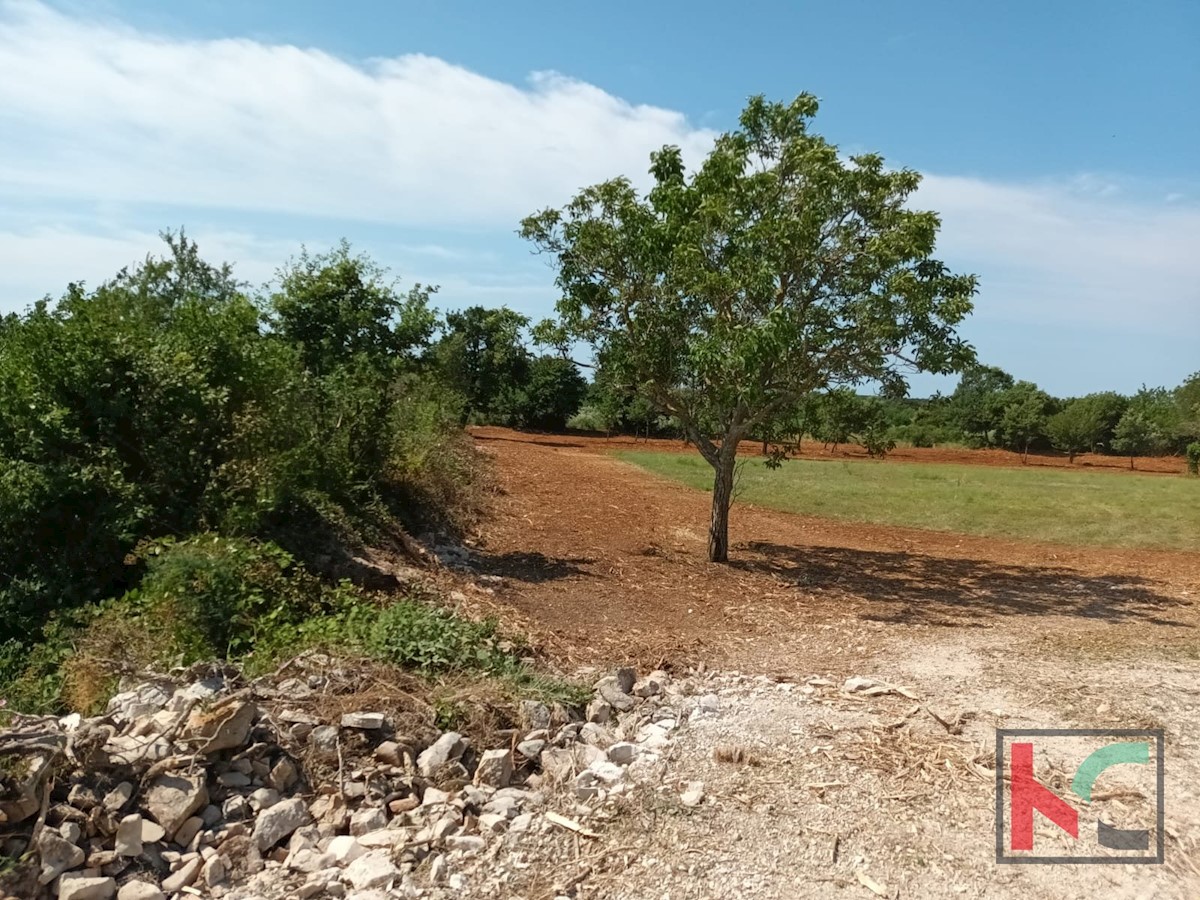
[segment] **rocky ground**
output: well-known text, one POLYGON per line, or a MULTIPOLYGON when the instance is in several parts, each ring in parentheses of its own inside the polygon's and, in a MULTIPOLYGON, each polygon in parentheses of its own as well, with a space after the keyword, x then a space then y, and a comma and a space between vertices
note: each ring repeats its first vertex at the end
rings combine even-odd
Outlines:
MULTIPOLYGON (((928 661, 921 654, 899 667, 907 684, 880 678, 649 672, 639 680, 630 668, 597 678, 595 697, 582 717, 532 701, 521 704, 525 722, 499 746, 475 746, 468 736, 447 731, 418 746, 387 716, 366 709, 343 714, 337 722, 319 721, 304 701, 326 689, 330 661, 315 657, 297 664, 301 674, 244 685, 212 675, 189 683, 147 682, 114 697, 105 717, 27 720, 0 737, 0 746, 25 745, 19 757, 27 767, 0 804, 10 857, 30 847, 34 866, 8 874, 7 897, 70 900, 157 900, 192 896, 241 900, 508 897, 536 900, 600 898, 988 897, 1194 897, 1200 892, 1192 772, 1173 772, 1168 799, 1169 861, 1165 867, 991 865, 995 773, 989 738, 993 724, 1040 724, 1015 697, 979 695, 965 672, 963 692, 931 694, 928 661)), ((1163 672, 1154 695, 1167 698, 1172 756, 1195 743, 1175 715, 1194 710, 1180 672, 1163 672)), ((1110 803, 1144 804, 1147 799, 1125 796, 1110 803)))

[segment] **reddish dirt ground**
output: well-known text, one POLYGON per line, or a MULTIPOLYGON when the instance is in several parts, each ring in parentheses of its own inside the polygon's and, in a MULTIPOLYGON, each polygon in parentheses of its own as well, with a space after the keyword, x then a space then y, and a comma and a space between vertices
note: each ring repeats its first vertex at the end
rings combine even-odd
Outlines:
MULTIPOLYGON (((709 495, 651 475, 608 454, 633 440, 525 434, 496 428, 474 430, 478 446, 495 458, 502 493, 483 540, 482 569, 504 579, 492 601, 572 661, 630 659, 645 663, 690 662, 754 671, 841 669, 878 653, 887 644, 943 637, 963 629, 994 629, 1011 635, 1019 649, 1033 653, 1120 653, 1125 648, 1152 648, 1155 653, 1194 655, 1199 648, 1200 553, 1083 548, 818 519, 740 504, 731 516, 732 564, 721 566, 704 562, 709 495)), ((679 443, 664 441, 649 445, 678 451, 679 443)))

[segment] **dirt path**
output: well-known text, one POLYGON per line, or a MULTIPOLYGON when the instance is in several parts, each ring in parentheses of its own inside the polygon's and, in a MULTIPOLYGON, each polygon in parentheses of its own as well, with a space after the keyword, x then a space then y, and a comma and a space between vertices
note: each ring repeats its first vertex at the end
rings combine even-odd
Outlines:
MULTIPOLYGON (((663 781, 705 780, 711 800, 695 811, 614 825, 609 842, 638 840, 650 871, 596 871, 583 897, 877 897, 856 873, 863 871, 889 897, 1200 897, 1197 796, 1200 772, 1196 675, 1200 673, 1200 554, 1079 548, 830 521, 741 506, 732 517, 733 565, 703 563, 709 497, 607 456, 602 442, 479 429, 478 444, 496 458, 503 493, 477 565, 496 578, 492 603, 539 636, 565 661, 759 673, 792 685, 734 689, 718 717, 690 728, 663 781), (1162 727, 1167 734, 1167 866, 997 866, 994 859, 994 782, 988 772, 997 727, 1162 727), (962 733, 952 734, 905 698, 890 696, 863 703, 803 685, 813 675, 839 686, 851 675, 907 686, 952 721, 962 713, 962 733), (771 765, 739 768, 713 763, 713 749, 730 741, 756 749, 771 765)), ((1146 803, 1132 799, 1120 809, 1133 816, 1146 803)))

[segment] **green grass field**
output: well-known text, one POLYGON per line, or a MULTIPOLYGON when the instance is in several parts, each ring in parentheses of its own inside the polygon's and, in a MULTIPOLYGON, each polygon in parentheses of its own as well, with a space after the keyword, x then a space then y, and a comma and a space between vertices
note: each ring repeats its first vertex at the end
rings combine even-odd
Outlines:
MULTIPOLYGON (((768 470, 761 459, 746 459, 741 465, 738 500, 765 507, 838 519, 924 528, 933 530, 1102 546, 1200 550, 1200 479, 1177 476, 1141 476, 1110 473, 873 461, 840 461, 788 460, 779 471, 768 470)), ((619 456, 650 471, 699 489, 712 490, 712 469, 697 455, 622 451, 619 456)))

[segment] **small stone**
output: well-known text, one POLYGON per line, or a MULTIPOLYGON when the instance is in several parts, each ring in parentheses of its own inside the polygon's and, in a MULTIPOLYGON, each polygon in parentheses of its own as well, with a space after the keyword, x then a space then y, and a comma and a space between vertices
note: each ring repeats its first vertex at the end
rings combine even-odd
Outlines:
POLYGON ((508 816, 497 813, 482 813, 478 819, 478 825, 480 832, 486 834, 490 833, 495 834, 502 833, 506 828, 508 824, 508 816))
POLYGON ((64 875, 60 881, 58 896, 59 900, 109 900, 116 894, 116 883, 114 878, 77 875, 64 875))
POLYGON ((298 828, 311 823, 312 817, 304 801, 299 798, 293 798, 275 805, 260 814, 255 824, 253 835, 255 843, 260 851, 266 851, 288 837, 298 828))
POLYGON ((361 808, 353 813, 350 820, 350 833, 353 837, 383 829, 387 827, 387 816, 383 809, 375 807, 361 808))
POLYGON ((78 844, 83 836, 81 827, 75 822, 68 821, 59 826, 59 834, 68 842, 74 844, 78 844))
POLYGON ((444 855, 437 855, 433 859, 430 865, 430 881, 435 884, 443 883, 447 878, 448 864, 444 855))
POLYGON ((86 856, 84 850, 65 840, 58 833, 44 829, 38 841, 38 849, 41 861, 41 872, 38 879, 39 884, 48 885, 65 872, 80 866, 84 863, 86 856))
POLYGON ((253 703, 220 701, 212 709, 196 709, 190 715, 183 733, 183 739, 198 744, 203 753, 210 754, 242 746, 246 742, 258 710, 253 703))
POLYGON ((608 748, 607 754, 609 761, 618 765, 626 766, 632 763, 637 757, 639 750, 635 744, 623 741, 614 744, 608 748))
POLYGON ((341 721, 342 727, 363 730, 378 730, 384 727, 385 717, 382 713, 364 712, 343 714, 341 721))
POLYGON ((142 832, 143 826, 143 816, 136 814, 132 814, 122 819, 117 830, 115 840, 115 850, 118 855, 126 857, 135 857, 141 855, 143 848, 142 832))
POLYGON ((267 780, 270 787, 282 793, 290 789, 298 780, 299 774, 295 765, 291 759, 285 756, 280 759, 270 771, 267 780))
POLYGON ((526 740, 518 743, 516 749, 525 758, 531 760, 536 760, 541 754, 546 745, 546 740, 535 739, 533 740, 526 740))
POLYGON ((363 856, 366 851, 354 836, 346 835, 340 835, 333 838, 328 845, 327 852, 337 865, 344 866, 363 856))
POLYGON ((855 693, 863 691, 876 686, 876 682, 871 679, 859 676, 848 678, 844 683, 842 689, 847 693, 855 693))
POLYGON ((705 794, 703 782, 694 781, 688 783, 687 789, 680 795, 680 800, 683 805, 690 808, 698 807, 703 802, 705 794))
POLYGON ((252 809, 260 812, 273 806, 281 800, 279 792, 270 788, 259 788, 252 792, 247 799, 252 809))
POLYGON ((165 894, 155 885, 145 881, 134 880, 122 885, 117 893, 117 900, 165 900, 165 894))
POLYGON ((132 797, 134 793, 134 786, 128 782, 123 782, 118 785, 104 797, 103 804, 106 811, 113 814, 118 813, 132 797))
POLYGON ((381 849, 371 851, 357 858, 345 869, 344 877, 356 890, 363 890, 385 886, 402 875, 398 868, 391 862, 391 850, 381 849))
POLYGON ((394 815, 398 815, 415 809, 421 805, 420 800, 414 795, 397 799, 389 802, 388 807, 389 811, 394 815))
POLYGON ((186 820, 208 803, 208 794, 204 772, 191 776, 173 774, 160 776, 153 781, 143 799, 143 807, 155 821, 162 826, 166 835, 171 838, 186 820))
POLYGON ((424 777, 431 777, 443 766, 450 761, 459 759, 466 748, 462 735, 456 732, 447 732, 420 754, 417 759, 418 770, 424 777))
POLYGON ((179 827, 174 836, 173 840, 177 845, 185 847, 189 845, 193 839, 204 826, 205 820, 197 816, 193 816, 188 819, 179 827))
POLYGON ((589 702, 586 712, 587 722, 602 725, 608 724, 612 717, 613 709, 612 705, 600 697, 595 697, 589 702))
POLYGON ((186 862, 176 871, 162 881, 162 890, 169 894, 177 892, 193 884, 198 877, 203 866, 203 858, 196 856, 186 862))
POLYGON ((206 861, 201 872, 201 878, 205 885, 211 888, 223 884, 228 881, 230 870, 229 862, 221 855, 214 855, 206 861))
POLYGON ((485 785, 498 788, 506 787, 511 780, 513 772, 512 757, 510 751, 498 749, 485 751, 480 757, 477 767, 474 780, 477 785, 485 785))
POLYGON ((597 690, 599 697, 605 701, 615 710, 624 711, 631 710, 637 702, 630 694, 622 690, 616 676, 609 676, 597 682, 597 690))
POLYGON ((309 736, 309 745, 318 756, 328 759, 336 759, 339 745, 339 735, 337 727, 328 725, 324 725, 313 728, 309 736))
POLYGON ((713 694, 706 694, 699 699, 699 707, 704 711, 712 713, 719 711, 720 707, 720 701, 717 695, 713 694))
POLYGON ((376 747, 374 753, 376 759, 384 764, 399 767, 403 767, 405 760, 405 747, 394 741, 385 741, 376 747))
POLYGON ((549 729, 551 720, 551 711, 544 703, 532 700, 522 700, 521 705, 521 716, 528 729, 549 729))
POLYGON ((534 813, 524 813, 513 818, 509 825, 509 831, 515 833, 522 833, 528 830, 532 826, 534 819, 534 813))
POLYGON ((421 805, 424 807, 440 804, 448 803, 450 799, 450 793, 432 787, 426 788, 423 796, 421 805))
POLYGON ((541 755, 541 763, 543 771, 551 781, 558 781, 563 780, 569 776, 575 764, 575 754, 571 749, 563 748, 552 748, 543 751, 541 755))
POLYGON ((144 844, 153 844, 164 839, 165 835, 165 830, 158 824, 148 819, 142 817, 141 822, 141 839, 144 844))

